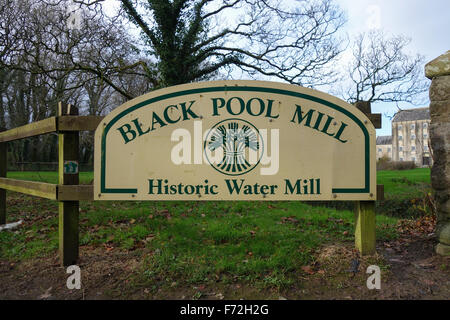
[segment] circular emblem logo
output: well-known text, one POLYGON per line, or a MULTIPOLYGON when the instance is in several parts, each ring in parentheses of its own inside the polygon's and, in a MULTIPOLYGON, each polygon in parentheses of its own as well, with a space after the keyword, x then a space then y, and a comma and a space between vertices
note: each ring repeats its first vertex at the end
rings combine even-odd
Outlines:
POLYGON ((257 128, 249 122, 245 120, 234 118, 230 118, 222 121, 216 124, 208 133, 204 143, 204 150, 209 163, 213 168, 222 173, 228 175, 242 175, 254 169, 259 163, 263 154, 263 139, 257 128))

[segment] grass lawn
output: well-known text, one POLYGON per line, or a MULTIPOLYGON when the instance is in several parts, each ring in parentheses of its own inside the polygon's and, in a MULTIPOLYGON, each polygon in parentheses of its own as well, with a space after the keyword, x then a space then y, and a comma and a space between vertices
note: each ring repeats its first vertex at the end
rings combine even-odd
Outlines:
POLYGON ((379 171, 377 173, 377 184, 384 184, 385 195, 387 199, 392 198, 404 198, 419 197, 431 191, 430 172, 430 168, 418 168, 413 170, 379 171))
MULTIPOLYGON (((13 171, 7 173, 7 177, 10 178, 24 180, 44 182, 48 183, 57 184, 58 182, 58 172, 49 172, 45 171, 37 172, 27 172, 13 171)), ((91 184, 93 181, 93 172, 80 172, 80 184, 91 184)))
MULTIPOLYGON (((254 284, 258 287, 284 287, 296 280, 296 273, 301 267, 314 263, 314 251, 326 244, 353 242, 353 212, 312 206, 298 202, 253 202, 249 201, 223 202, 176 201, 172 202, 130 202, 107 201, 103 202, 82 202, 80 216, 80 245, 93 246, 117 251, 132 252, 142 255, 142 271, 136 281, 141 284, 152 283, 156 280, 189 284, 220 280, 225 283, 233 279, 254 284)), ((24 225, 17 232, 0 232, 0 258, 17 261, 55 254, 58 246, 57 237, 58 227, 57 202, 8 192, 8 221, 25 220, 24 225)), ((395 239, 398 235, 395 226, 398 219, 377 214, 377 239, 381 241, 395 239)), ((7 177, 42 181, 53 183, 57 181, 57 173, 9 172, 7 177)), ((81 173, 81 183, 89 183, 92 179, 92 173, 81 173)))

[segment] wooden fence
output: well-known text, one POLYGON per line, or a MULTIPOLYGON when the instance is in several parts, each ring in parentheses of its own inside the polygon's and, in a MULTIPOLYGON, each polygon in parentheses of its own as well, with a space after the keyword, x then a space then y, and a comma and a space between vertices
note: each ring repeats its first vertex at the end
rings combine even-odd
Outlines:
POLYGON ((79 169, 74 173, 68 173, 63 170, 65 162, 79 163, 79 131, 94 131, 103 118, 99 116, 79 116, 77 108, 67 104, 59 103, 57 116, 36 122, 0 133, 0 224, 6 224, 6 190, 18 192, 57 201, 59 202, 59 244, 60 260, 63 265, 75 264, 78 258, 79 236, 78 228, 79 220, 79 201, 93 201, 93 185, 79 185, 79 169), (54 132, 58 133, 58 146, 59 150, 58 163, 58 184, 26 181, 6 178, 7 168, 7 143, 13 141, 54 132))
MULTIPOLYGON (((78 259, 79 239, 79 201, 93 201, 93 185, 79 185, 79 170, 74 173, 69 173, 63 169, 66 162, 79 163, 79 131, 95 131, 98 125, 104 117, 96 116, 79 116, 77 108, 67 104, 59 103, 58 108, 58 116, 53 117, 0 133, 0 225, 6 223, 6 190, 18 192, 57 201, 59 202, 59 252, 61 264, 66 266, 76 264, 78 259), (6 178, 7 170, 7 143, 13 141, 54 132, 58 133, 58 147, 59 151, 58 162, 58 184, 27 181, 6 178)), ((372 254, 375 250, 375 201, 355 201, 355 245, 362 254, 372 254)), ((381 128, 381 114, 371 114, 370 103, 363 102, 355 104, 372 122, 376 128, 381 128)), ((384 196, 384 189, 382 185, 377 185, 377 200, 382 200, 384 196)))

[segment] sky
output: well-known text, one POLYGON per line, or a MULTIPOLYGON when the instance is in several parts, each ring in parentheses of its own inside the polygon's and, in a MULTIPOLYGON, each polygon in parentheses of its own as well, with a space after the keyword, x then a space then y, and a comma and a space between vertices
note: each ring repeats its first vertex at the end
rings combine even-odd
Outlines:
MULTIPOLYGON (((408 48, 408 52, 421 54, 425 56, 425 62, 428 62, 444 53, 450 49, 450 0, 445 0, 335 0, 347 13, 347 22, 345 29, 350 35, 378 28, 392 34, 405 36, 411 38, 411 42, 408 48)), ((382 125, 382 129, 377 129, 377 135, 391 135, 391 121, 386 115, 392 116, 398 110, 396 105, 391 103, 377 103, 372 105, 372 113, 383 113, 382 125)), ((428 107, 429 101, 424 104, 415 106, 410 104, 400 103, 399 107, 403 109, 422 107, 428 107)))

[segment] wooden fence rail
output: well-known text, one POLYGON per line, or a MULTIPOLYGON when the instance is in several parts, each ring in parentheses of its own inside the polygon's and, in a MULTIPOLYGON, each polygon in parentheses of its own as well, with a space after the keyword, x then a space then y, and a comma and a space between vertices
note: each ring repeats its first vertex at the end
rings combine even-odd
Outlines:
POLYGON ((0 189, 8 190, 52 200, 63 201, 73 200, 88 201, 93 201, 93 185, 60 185, 41 182, 29 181, 6 178, 1 177, 0 180, 0 189))
POLYGON ((8 142, 40 135, 57 132, 67 132, 90 131, 95 131, 98 125, 104 117, 100 116, 72 116, 67 115, 63 116, 52 117, 16 128, 6 131, 0 133, 0 143, 8 142))

